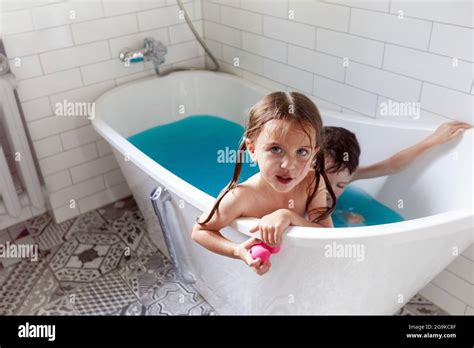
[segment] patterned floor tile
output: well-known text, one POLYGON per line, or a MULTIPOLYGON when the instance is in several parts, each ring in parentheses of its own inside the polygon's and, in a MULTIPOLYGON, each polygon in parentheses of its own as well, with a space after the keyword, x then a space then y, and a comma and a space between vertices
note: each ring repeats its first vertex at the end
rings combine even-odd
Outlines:
POLYGON ((103 277, 91 284, 78 290, 78 291, 69 295, 69 296, 73 295, 74 300, 72 304, 75 310, 78 315, 110 315, 115 312, 124 307, 130 303, 137 301, 137 298, 117 272, 115 271, 103 277))
POLYGON ((413 311, 410 305, 406 305, 403 307, 393 315, 402 316, 410 316, 417 315, 415 311, 413 311))
POLYGON ((128 262, 126 266, 122 268, 119 273, 139 299, 155 284, 162 284, 166 281, 175 280, 175 273, 171 263, 161 252, 157 252, 154 256, 144 256, 140 257, 135 260, 128 262))
POLYGON ((44 214, 38 216, 31 219, 27 220, 25 224, 27 229, 28 229, 30 235, 35 236, 39 236, 48 225, 51 224, 52 220, 49 214, 48 213, 44 213, 44 214))
POLYGON ((199 316, 204 315, 204 316, 211 315, 217 315, 217 313, 211 305, 207 302, 202 302, 189 310, 188 314, 191 315, 195 315, 199 316))
POLYGON ((132 302, 117 311, 113 312, 112 315, 119 316, 144 316, 148 314, 147 311, 146 307, 138 300, 133 302, 132 302))
POLYGON ((7 267, 0 270, 0 287, 1 289, 2 285, 6 280, 11 272, 13 272, 13 271, 15 267, 13 266, 11 267, 7 267))
POLYGON ((41 250, 49 250, 65 242, 63 238, 71 227, 74 222, 74 218, 66 221, 59 224, 51 223, 45 227, 42 231, 37 234, 33 234, 34 238, 38 244, 41 250))
POLYGON ((158 247, 154 244, 148 236, 149 235, 145 235, 142 239, 136 251, 137 256, 140 256, 153 255, 159 251, 158 247))
POLYGON ((110 226, 106 220, 95 210, 79 216, 74 221, 72 225, 65 234, 63 238, 65 240, 69 240, 75 233, 82 232, 89 232, 106 233, 111 232, 110 226))
POLYGON ((205 300, 202 296, 190 287, 178 282, 167 282, 159 286, 155 286, 139 300, 147 308, 147 315, 189 315, 194 308, 200 305, 204 304, 205 300))
POLYGON ((115 233, 117 233, 132 251, 136 251, 138 247, 141 240, 146 232, 140 225, 136 217, 139 215, 135 212, 125 212, 122 216, 116 219, 111 222, 111 226, 115 233))
POLYGON ((431 315, 429 316, 438 315, 449 315, 449 314, 437 306, 432 303, 421 295, 415 295, 407 304, 408 308, 417 315, 431 315))
POLYGON ((0 230, 0 243, 2 244, 6 243, 6 242, 11 240, 10 236, 7 229, 2 229, 4 230, 0 230))
POLYGON ((59 285, 53 274, 47 266, 39 279, 25 299, 16 313, 18 315, 30 315, 36 312, 42 307, 58 298, 63 295, 61 291, 58 292, 59 288, 59 285))
POLYGON ((16 313, 30 292, 35 286, 45 271, 47 264, 47 259, 41 256, 37 262, 33 262, 29 260, 25 259, 11 267, 13 268, 0 286, 0 315, 11 315, 16 313))
POLYGON ((138 211, 138 207, 132 195, 128 197, 123 199, 103 207, 97 210, 105 220, 112 221, 119 218, 123 216, 124 213, 131 211, 138 211))
POLYGON ((49 316, 47 315, 56 316, 77 315, 74 309, 74 307, 69 297, 68 296, 64 296, 56 300, 55 300, 40 308, 32 314, 38 315, 42 315, 49 316))
POLYGON ((109 233, 87 232, 75 232, 68 241, 63 244, 50 261, 50 266, 55 275, 60 282, 70 282, 89 283, 115 269, 123 256, 126 245, 116 234, 109 233))

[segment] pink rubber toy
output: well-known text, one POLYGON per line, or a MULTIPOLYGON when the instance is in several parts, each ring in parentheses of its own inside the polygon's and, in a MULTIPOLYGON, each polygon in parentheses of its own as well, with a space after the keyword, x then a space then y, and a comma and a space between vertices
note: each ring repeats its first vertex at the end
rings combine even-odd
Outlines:
POLYGON ((261 262, 266 263, 269 259, 271 255, 271 254, 275 254, 279 252, 281 247, 277 246, 271 247, 262 242, 263 243, 256 244, 251 247, 250 252, 251 255, 253 259, 255 259, 260 258, 261 262))

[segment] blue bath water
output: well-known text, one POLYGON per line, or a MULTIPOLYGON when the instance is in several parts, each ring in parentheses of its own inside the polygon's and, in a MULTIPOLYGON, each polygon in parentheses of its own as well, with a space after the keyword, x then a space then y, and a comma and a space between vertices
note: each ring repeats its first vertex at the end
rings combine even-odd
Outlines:
MULTIPOLYGON (((149 129, 127 138, 131 143, 152 159, 187 182, 214 197, 228 184, 233 174, 237 149, 244 131, 242 126, 219 117, 208 115, 193 115, 178 121, 149 129)), ((375 200, 363 191, 352 187, 348 187, 338 201, 337 208, 332 215, 335 227, 374 225, 402 221, 402 217, 396 213, 375 200), (363 222, 348 222, 346 217, 350 213, 363 215, 363 222)), ((249 157, 245 155, 239 182, 243 182, 259 171, 258 166, 251 163, 249 157)))
POLYGON ((351 227, 377 225, 403 221, 403 217, 396 212, 383 205, 361 189, 348 185, 341 196, 337 200, 336 208, 331 216, 335 227, 351 227))

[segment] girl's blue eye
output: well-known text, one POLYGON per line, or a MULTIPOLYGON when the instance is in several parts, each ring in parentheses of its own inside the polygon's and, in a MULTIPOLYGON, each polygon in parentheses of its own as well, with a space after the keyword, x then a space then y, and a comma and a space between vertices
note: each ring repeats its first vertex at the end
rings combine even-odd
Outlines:
POLYGON ((309 152, 305 149, 300 149, 298 150, 299 154, 299 155, 304 156, 306 156, 308 153, 309 152), (299 151, 303 151, 302 153, 299 151))
POLYGON ((281 148, 277 146, 273 146, 272 148, 271 146, 271 152, 277 154, 281 153, 281 148))

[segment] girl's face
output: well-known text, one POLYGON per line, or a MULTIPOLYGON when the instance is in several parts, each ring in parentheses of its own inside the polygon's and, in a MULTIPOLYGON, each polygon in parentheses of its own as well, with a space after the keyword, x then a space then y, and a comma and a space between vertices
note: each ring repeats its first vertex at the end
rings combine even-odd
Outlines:
POLYGON ((284 126, 288 126, 289 121, 279 120, 268 121, 254 143, 250 139, 246 139, 246 143, 247 149, 253 161, 257 161, 262 178, 277 192, 289 192, 304 180, 311 168, 311 161, 320 148, 311 148, 311 144, 316 144, 316 136, 314 131, 307 130, 311 135, 311 142, 308 136, 296 122, 292 123, 287 129, 286 134, 280 131, 284 126))

